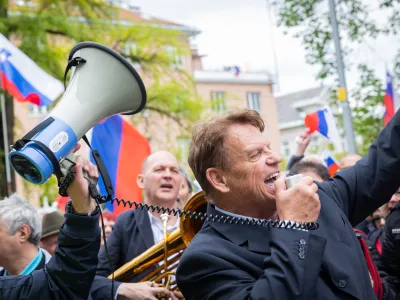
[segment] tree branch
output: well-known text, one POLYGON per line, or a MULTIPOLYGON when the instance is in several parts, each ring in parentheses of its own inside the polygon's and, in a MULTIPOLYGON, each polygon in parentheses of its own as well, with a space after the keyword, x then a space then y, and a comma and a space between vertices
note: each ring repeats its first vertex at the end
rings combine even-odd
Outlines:
POLYGON ((146 109, 154 111, 162 115, 164 115, 170 118, 174 121, 181 127, 186 130, 187 130, 186 126, 184 125, 180 119, 172 114, 172 113, 157 107, 150 106, 146 106, 146 109))

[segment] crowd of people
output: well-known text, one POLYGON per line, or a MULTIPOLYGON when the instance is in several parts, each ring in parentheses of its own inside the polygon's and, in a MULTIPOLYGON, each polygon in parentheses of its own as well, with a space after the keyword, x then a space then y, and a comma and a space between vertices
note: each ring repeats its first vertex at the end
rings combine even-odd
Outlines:
MULTIPOLYGON (((275 220, 267 226, 232 224, 228 222, 206 222, 185 250, 176 270, 176 279, 180 291, 171 291, 155 282, 140 281, 159 265, 155 265, 125 282, 113 281, 108 278, 113 272, 164 239, 164 228, 159 211, 133 209, 116 216, 112 212, 102 211, 107 250, 100 232, 99 210, 89 196, 86 183, 78 170, 87 170, 93 178, 98 176, 96 168, 89 162, 78 156, 77 176, 69 191, 71 197, 65 215, 56 211, 41 216, 27 201, 15 195, 0 202, 0 277, 10 279, 0 282, 1 293, 8 299, 51 299, 55 297, 70 299, 308 299, 400 299, 400 117, 399 112, 380 134, 365 158, 353 154, 345 156, 340 162, 340 169, 332 179, 327 167, 319 156, 305 155, 311 136, 306 130, 300 137, 296 154, 289 161, 286 172, 281 172, 279 166, 283 158, 271 150, 271 146, 263 134, 265 125, 259 114, 251 110, 241 110, 198 123, 194 128, 188 162, 208 201, 207 214, 234 218, 261 220, 275 220), (288 189, 285 184, 285 177, 301 173, 304 177, 293 187, 288 189), (318 229, 306 225, 318 222, 318 229)), ((193 181, 180 166, 175 156, 167 151, 158 151, 149 155, 144 162, 136 183, 143 191, 143 203, 172 209, 182 208, 194 194, 193 181)), ((171 214, 168 219, 166 231, 171 232, 180 226, 180 216, 171 214)))

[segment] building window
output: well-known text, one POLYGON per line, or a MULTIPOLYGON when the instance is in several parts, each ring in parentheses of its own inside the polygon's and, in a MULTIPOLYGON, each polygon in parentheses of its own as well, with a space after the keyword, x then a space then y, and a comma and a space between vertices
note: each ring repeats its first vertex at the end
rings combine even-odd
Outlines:
POLYGON ((165 49, 167 57, 170 59, 170 67, 173 68, 178 68, 180 69, 184 67, 184 55, 180 53, 176 47, 167 45, 166 47, 165 45, 165 49))
POLYGON ((40 106, 30 103, 29 102, 28 111, 29 109, 29 114, 35 116, 44 115, 48 113, 48 106, 40 106))
POLYGON ((248 108, 255 111, 260 112, 260 93, 256 93, 251 92, 247 93, 247 100, 248 108))
POLYGON ((212 110, 215 112, 224 112, 226 109, 225 97, 225 93, 223 92, 212 92, 211 94, 211 98, 212 110))
POLYGON ((187 161, 189 153, 189 144, 190 140, 189 137, 179 137, 177 138, 178 154, 178 160, 182 162, 183 161, 187 161))

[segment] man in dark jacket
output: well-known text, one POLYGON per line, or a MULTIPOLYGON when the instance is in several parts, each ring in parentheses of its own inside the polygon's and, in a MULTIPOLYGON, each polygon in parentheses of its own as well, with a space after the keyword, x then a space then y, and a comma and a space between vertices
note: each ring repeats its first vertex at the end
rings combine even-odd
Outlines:
POLYGON ((391 211, 387 218, 383 234, 381 237, 382 251, 378 264, 385 290, 385 296, 384 300, 400 299, 400 201, 396 205, 391 211))
MULTIPOLYGON (((58 247, 54 255, 50 260, 44 269, 37 270, 29 275, 0 277, 0 299, 87 299, 92 281, 95 275, 98 260, 97 256, 100 246, 100 230, 98 224, 99 212, 94 201, 89 197, 87 180, 83 176, 82 170, 86 171, 90 177, 97 178, 98 174, 96 167, 86 160, 77 156, 75 169, 76 171, 76 177, 68 190, 72 200, 67 206, 65 216, 65 221, 59 233, 58 247)), ((2 229, 1 234, 9 234, 2 229)))
MULTIPOLYGON (((107 241, 108 254, 111 260, 110 264, 104 247, 100 248, 98 268, 91 289, 91 297, 95 300, 110 299, 112 281, 106 277, 112 274, 112 270, 116 270, 164 239, 163 228, 159 213, 140 209, 133 209, 120 214, 107 241)), ((142 173, 138 175, 137 183, 139 187, 143 188, 144 194, 143 202, 149 205, 161 206, 176 210, 178 203, 177 198, 181 182, 181 176, 178 161, 172 153, 165 151, 159 151, 151 154, 147 157, 142 166, 142 173)), ((158 266, 152 266, 137 275, 130 278, 129 282, 114 281, 115 286, 115 299, 153 299, 158 294, 164 294, 166 298, 170 297, 175 300, 174 294, 154 283, 139 281, 158 266)), ((179 217, 171 215, 167 227, 169 233, 179 227, 179 217)))
POLYGON ((209 121, 201 122, 194 128, 189 157, 189 163, 209 202, 207 213, 213 216, 214 221, 206 222, 200 231, 193 239, 181 258, 177 272, 178 286, 187 300, 206 299, 211 300, 238 299, 359 299, 368 300, 377 299, 373 291, 369 274, 361 248, 352 227, 389 200, 400 184, 400 113, 398 112, 380 134, 367 155, 354 166, 338 172, 334 178, 322 183, 313 182, 311 177, 304 177, 291 188, 286 188, 284 176, 279 176, 279 165, 281 158, 271 150, 271 146, 263 133, 265 123, 257 112, 244 110, 217 117, 209 121), (279 220, 278 225, 263 226, 229 222, 229 218, 279 220), (301 224, 318 221, 319 225, 317 230, 301 228, 301 224))

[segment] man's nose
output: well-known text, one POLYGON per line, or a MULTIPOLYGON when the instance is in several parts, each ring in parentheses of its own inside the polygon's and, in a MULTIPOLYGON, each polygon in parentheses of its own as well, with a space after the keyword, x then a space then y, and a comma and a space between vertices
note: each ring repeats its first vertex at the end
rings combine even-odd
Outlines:
POLYGON ((171 178, 171 171, 168 169, 166 169, 163 174, 163 177, 166 178, 171 178))
POLYGON ((281 155, 278 154, 274 152, 273 152, 267 157, 266 162, 266 164, 271 165, 276 164, 280 164, 278 163, 282 162, 282 158, 281 155))

